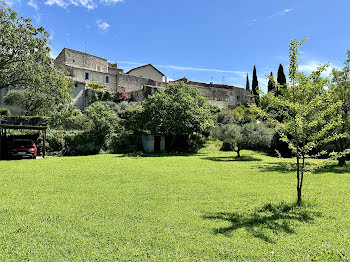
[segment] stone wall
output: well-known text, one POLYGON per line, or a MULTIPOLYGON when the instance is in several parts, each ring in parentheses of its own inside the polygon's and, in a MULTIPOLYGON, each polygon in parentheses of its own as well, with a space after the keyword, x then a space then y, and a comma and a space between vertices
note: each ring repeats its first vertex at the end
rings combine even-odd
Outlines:
POLYGON ((127 74, 121 73, 117 73, 116 76, 117 84, 117 88, 118 90, 122 90, 127 93, 137 92, 138 91, 142 90, 144 86, 148 86, 161 87, 165 88, 167 83, 163 82, 158 82, 151 79, 148 79, 127 74))

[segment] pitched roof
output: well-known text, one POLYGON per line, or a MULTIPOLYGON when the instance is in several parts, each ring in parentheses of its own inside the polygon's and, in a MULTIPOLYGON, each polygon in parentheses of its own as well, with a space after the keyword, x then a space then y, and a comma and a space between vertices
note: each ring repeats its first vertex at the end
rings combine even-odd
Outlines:
POLYGON ((151 64, 145 64, 147 65, 140 66, 132 69, 127 72, 126 74, 128 74, 134 70, 145 67, 150 66, 160 73, 161 75, 166 76, 164 74, 151 64))

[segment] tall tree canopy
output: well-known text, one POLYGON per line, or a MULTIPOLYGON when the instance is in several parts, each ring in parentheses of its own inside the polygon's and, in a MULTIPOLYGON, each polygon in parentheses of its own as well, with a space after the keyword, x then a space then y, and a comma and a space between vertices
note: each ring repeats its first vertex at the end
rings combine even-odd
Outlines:
POLYGON ((3 1, 0 5, 0 89, 11 89, 7 101, 11 104, 19 105, 26 110, 31 112, 35 112, 41 108, 43 113, 57 115, 57 112, 67 111, 71 100, 70 92, 74 86, 74 82, 66 77, 66 71, 63 69, 56 69, 50 55, 50 48, 48 45, 48 39, 49 35, 43 27, 35 28, 31 23, 31 19, 19 17, 15 11, 7 7, 3 1), (16 95, 19 99, 16 102, 16 95))
POLYGON ((284 75, 284 70, 282 64, 280 64, 278 69, 277 76, 277 82, 276 93, 275 91, 276 96, 281 95, 282 93, 281 89, 285 87, 287 83, 285 73, 284 75))
POLYGON ((256 70, 255 64, 253 70, 252 87, 252 91, 255 101, 255 102, 258 107, 260 103, 259 94, 259 87, 257 75, 256 70))
POLYGON ((271 91, 275 92, 275 82, 273 77, 273 73, 271 71, 268 83, 268 92, 272 92, 271 91))
POLYGON ((246 90, 249 91, 250 91, 250 86, 248 74, 247 72, 246 83, 246 90))

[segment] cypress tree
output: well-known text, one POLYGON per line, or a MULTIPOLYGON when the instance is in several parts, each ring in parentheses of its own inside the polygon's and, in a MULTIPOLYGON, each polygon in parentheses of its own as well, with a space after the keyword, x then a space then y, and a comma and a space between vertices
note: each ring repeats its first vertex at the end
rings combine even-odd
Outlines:
POLYGON ((246 90, 249 91, 250 89, 250 85, 248 76, 248 72, 247 74, 246 81, 246 90))
POLYGON ((275 91, 275 83, 273 78, 273 74, 271 71, 270 76, 268 83, 268 92, 275 91))
POLYGON ((281 95, 282 93, 280 89, 286 86, 286 76, 285 76, 283 67, 280 63, 278 70, 277 77, 277 87, 276 96, 281 95))
POLYGON ((256 105, 259 106, 259 93, 258 80, 256 72, 256 68, 254 64, 253 74, 252 83, 252 91, 255 101, 256 105))

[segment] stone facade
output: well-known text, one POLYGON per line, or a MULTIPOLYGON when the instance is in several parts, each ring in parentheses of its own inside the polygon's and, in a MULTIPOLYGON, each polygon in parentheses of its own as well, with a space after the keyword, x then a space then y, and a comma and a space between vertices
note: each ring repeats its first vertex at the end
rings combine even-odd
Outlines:
POLYGON ((176 80, 168 83, 171 84, 178 82, 183 82, 188 85, 197 88, 203 96, 207 98, 210 103, 219 107, 220 108, 224 108, 231 109, 235 107, 239 103, 246 105, 252 103, 252 97, 250 91, 246 90, 246 89, 234 86, 224 85, 211 83, 207 83, 197 82, 191 81, 185 78, 181 78, 183 79, 176 80))
POLYGON ((69 72, 69 76, 75 81, 75 88, 72 93, 75 106, 83 111, 87 105, 86 100, 82 97, 87 97, 92 94, 88 90, 89 83, 94 83, 104 85, 106 89, 113 92, 122 91, 131 95, 133 101, 142 101, 148 97, 148 95, 155 93, 159 88, 166 88, 166 84, 163 80, 164 75, 160 71, 150 64, 133 69, 126 73, 115 64, 109 63, 106 59, 78 51, 66 48, 64 48, 55 60, 55 64, 57 67, 62 66, 69 72))

